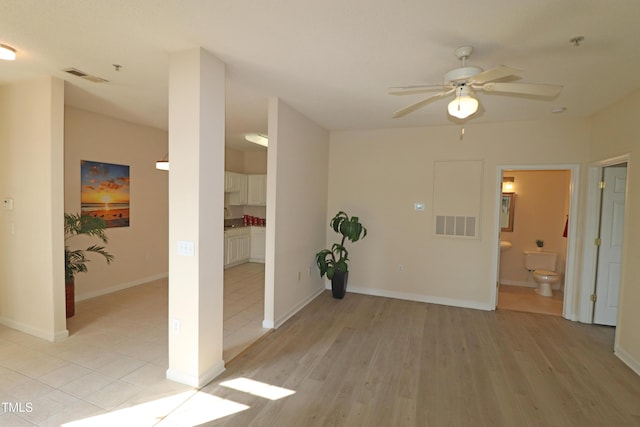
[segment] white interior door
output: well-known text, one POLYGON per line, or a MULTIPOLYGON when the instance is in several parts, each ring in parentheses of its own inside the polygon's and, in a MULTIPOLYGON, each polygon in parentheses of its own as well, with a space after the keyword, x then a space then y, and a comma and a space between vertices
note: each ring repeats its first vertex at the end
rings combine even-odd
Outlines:
POLYGON ((614 166, 604 168, 603 179, 605 185, 602 196, 600 231, 600 243, 598 254, 596 281, 596 300, 594 306, 594 312, 593 323, 616 326, 620 281, 620 273, 623 231, 626 180, 627 166, 614 166))

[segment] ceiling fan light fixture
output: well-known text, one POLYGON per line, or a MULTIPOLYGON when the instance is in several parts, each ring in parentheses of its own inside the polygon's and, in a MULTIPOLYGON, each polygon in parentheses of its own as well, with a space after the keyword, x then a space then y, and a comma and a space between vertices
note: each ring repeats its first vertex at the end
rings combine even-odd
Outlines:
POLYGON ((266 135, 255 133, 247 133, 249 134, 245 134, 245 139, 250 142, 266 147, 268 147, 268 138, 266 135))
POLYGON ((16 50, 10 46, 4 44, 0 44, 0 59, 5 60, 15 60, 16 58, 16 50))
POLYGON ((474 98, 470 96, 463 95, 461 96, 456 96, 448 105, 448 113, 452 116, 461 119, 467 118, 468 117, 476 112, 478 108, 478 101, 474 98))
POLYGON ((156 166, 155 164, 156 169, 161 170, 168 171, 169 169, 169 165, 168 152, 167 154, 160 159, 161 160, 156 161, 156 166))

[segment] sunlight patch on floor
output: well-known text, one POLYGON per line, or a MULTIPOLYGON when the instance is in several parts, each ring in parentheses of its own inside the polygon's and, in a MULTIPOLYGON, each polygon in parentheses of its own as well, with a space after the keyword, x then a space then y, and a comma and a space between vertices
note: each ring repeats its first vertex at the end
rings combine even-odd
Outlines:
POLYGON ((165 418, 159 425, 163 427, 189 427, 196 426, 249 409, 249 406, 218 397, 205 393, 198 393, 165 418))
POLYGON ((261 382, 241 377, 231 380, 222 382, 220 385, 226 387, 271 400, 277 400, 295 394, 295 391, 261 382))
POLYGON ((158 425, 167 427, 172 426, 188 427, 195 426, 208 422, 248 409, 249 406, 193 390, 123 409, 63 424, 62 427, 95 427, 132 426, 141 427, 158 425))

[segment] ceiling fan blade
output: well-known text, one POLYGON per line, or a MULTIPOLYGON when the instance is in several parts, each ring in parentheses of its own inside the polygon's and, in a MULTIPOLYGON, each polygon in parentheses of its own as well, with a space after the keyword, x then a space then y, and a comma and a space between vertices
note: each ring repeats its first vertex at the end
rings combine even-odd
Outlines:
POLYGON ((500 79, 511 76, 518 73, 522 71, 522 70, 506 66, 497 66, 484 71, 479 74, 469 78, 468 81, 471 84, 482 84, 491 81, 500 79))
POLYGON ((413 85, 415 86, 394 87, 390 88, 389 95, 409 95, 436 91, 446 89, 446 87, 442 85, 413 85))
POLYGON ((395 118, 401 117, 421 108, 428 104, 453 92, 456 89, 451 89, 451 90, 439 93, 440 94, 433 95, 413 104, 409 105, 409 106, 395 112, 392 117, 395 118))
POLYGON ((547 97, 553 97, 559 94, 562 87, 558 85, 540 84, 516 83, 508 83, 490 82, 478 87, 480 89, 486 92, 494 92, 509 93, 527 95, 547 97))

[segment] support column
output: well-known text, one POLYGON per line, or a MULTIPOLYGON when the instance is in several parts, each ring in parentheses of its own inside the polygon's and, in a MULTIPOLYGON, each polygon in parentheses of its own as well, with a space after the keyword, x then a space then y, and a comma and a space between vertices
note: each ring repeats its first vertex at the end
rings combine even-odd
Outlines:
POLYGON ((196 387, 203 386, 224 371, 223 350, 223 260, 225 109, 225 64, 202 48, 170 54, 169 99, 169 267, 169 358, 168 379, 196 387))

